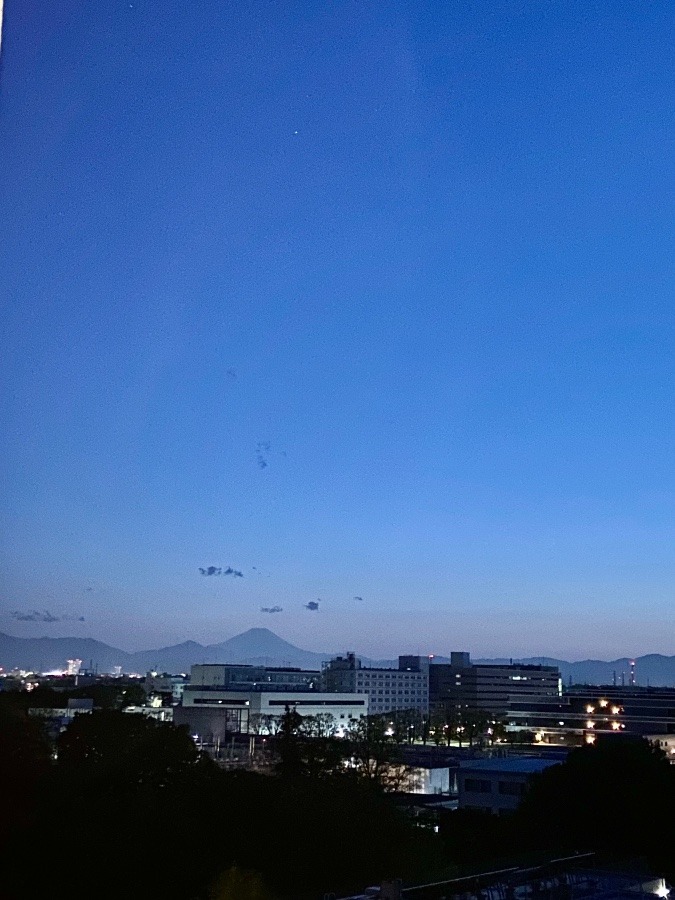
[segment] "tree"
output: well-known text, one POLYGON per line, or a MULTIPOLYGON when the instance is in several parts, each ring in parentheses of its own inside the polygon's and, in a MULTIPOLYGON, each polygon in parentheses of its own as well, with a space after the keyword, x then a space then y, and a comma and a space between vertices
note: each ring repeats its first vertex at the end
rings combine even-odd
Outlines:
POLYGON ((277 755, 276 774, 286 778, 328 778, 345 774, 349 747, 346 741, 338 737, 335 719, 329 714, 302 717, 297 711, 287 706, 281 721, 279 733, 274 742, 274 749, 277 755))
POLYGON ((300 727, 302 723, 302 717, 295 709, 286 704, 284 713, 281 717, 280 729, 275 742, 275 748, 278 758, 276 766, 276 772, 279 776, 287 778, 295 778, 305 774, 305 769, 301 747, 302 741, 300 734, 300 727))
POLYGON ((335 717, 329 713, 320 713, 316 715, 304 716, 301 721, 300 730, 303 735, 309 738, 320 738, 322 739, 335 737, 338 731, 335 717))
POLYGON ((489 721, 487 731, 488 741, 491 746, 497 743, 507 741, 508 733, 506 727, 506 723, 502 720, 498 719, 493 719, 489 721))
POLYGON ((462 713, 461 708, 448 703, 442 715, 442 729, 447 746, 450 746, 452 740, 457 739, 461 747, 463 736, 462 713))
POLYGON ((443 714, 435 713, 431 718, 429 735, 437 747, 445 740, 446 733, 444 729, 445 724, 445 715, 443 714))
POLYGON ((41 721, 5 702, 0 702, 0 797, 8 815, 0 816, 0 838, 11 825, 29 820, 40 784, 50 767, 51 749, 41 721))
POLYGON ((388 722, 380 716, 368 716, 357 720, 348 732, 350 752, 350 769, 356 775, 374 782, 385 790, 397 790, 406 778, 407 769, 402 760, 400 750, 393 738, 388 722))
POLYGON ((270 900, 271 896, 267 890, 259 874, 249 870, 242 870, 236 866, 232 866, 215 879, 208 892, 209 900, 270 900))
POLYGON ((675 825, 672 814, 675 803, 675 767, 670 765, 662 752, 646 740, 609 739, 571 751, 564 763, 550 767, 534 779, 521 805, 518 825, 531 843, 549 850, 594 850, 626 858, 643 854, 659 867, 673 871, 672 849, 675 845, 675 825))
POLYGON ((486 733, 490 720, 490 714, 482 710, 466 709, 462 714, 461 719, 461 726, 464 731, 457 733, 462 733, 464 737, 468 740, 469 746, 473 746, 474 740, 486 733))
POLYGON ((408 743, 413 744, 418 737, 422 736, 424 728, 425 722, 421 712, 415 708, 395 710, 387 714, 384 718, 392 731, 392 737, 395 743, 399 744, 404 743, 408 743))
POLYGON ((99 781, 113 789, 121 785, 136 786, 143 784, 161 785, 195 769, 202 758, 186 729, 145 717, 114 710, 96 710, 92 713, 77 715, 57 740, 58 764, 63 771, 76 771, 87 778, 99 781))

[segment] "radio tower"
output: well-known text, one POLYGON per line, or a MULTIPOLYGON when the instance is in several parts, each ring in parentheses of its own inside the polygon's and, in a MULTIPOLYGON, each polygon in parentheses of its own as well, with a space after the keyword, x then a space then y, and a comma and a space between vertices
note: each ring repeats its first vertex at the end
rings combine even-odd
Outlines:
POLYGON ((635 686, 636 682, 635 675, 635 660, 630 660, 630 686, 635 686))

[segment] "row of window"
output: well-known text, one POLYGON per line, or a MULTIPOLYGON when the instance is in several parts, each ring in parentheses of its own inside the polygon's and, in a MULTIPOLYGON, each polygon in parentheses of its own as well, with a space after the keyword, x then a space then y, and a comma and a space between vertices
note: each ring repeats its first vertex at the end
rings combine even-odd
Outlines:
POLYGON ((427 697, 422 691, 389 691, 385 688, 384 690, 374 691, 365 691, 360 689, 355 693, 360 694, 365 694, 369 693, 373 696, 384 697, 409 697, 413 699, 417 698, 419 701, 427 697))
MULTIPOLYGON (((491 780, 472 778, 465 778, 464 787, 467 792, 476 793, 491 793, 493 789, 491 780)), ((526 787, 525 783, 510 781, 499 781, 497 786, 499 794, 519 797, 524 795, 526 787)))

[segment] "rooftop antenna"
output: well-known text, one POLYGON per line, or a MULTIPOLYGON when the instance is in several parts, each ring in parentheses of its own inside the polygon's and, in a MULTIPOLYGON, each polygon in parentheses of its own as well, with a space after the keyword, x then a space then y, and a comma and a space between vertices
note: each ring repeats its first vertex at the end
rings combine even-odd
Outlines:
POLYGON ((615 669, 613 672, 613 686, 616 687, 617 685, 617 674, 615 669))

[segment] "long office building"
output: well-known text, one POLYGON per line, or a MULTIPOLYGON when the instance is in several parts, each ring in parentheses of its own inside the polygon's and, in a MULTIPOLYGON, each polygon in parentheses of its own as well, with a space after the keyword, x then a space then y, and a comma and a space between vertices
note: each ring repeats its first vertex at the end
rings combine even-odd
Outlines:
POLYGON ((368 700, 347 695, 320 692, 320 672, 289 667, 285 668, 230 664, 200 664, 191 666, 190 682, 183 690, 181 704, 174 709, 174 722, 187 725, 191 733, 207 744, 222 742, 226 737, 238 734, 257 734, 274 733, 286 709, 293 709, 303 716, 330 715, 338 732, 345 730, 355 720, 368 713, 368 700))
POLYGON ((522 697, 518 703, 513 702, 507 717, 507 730, 511 732, 531 731, 539 743, 592 743, 601 736, 607 734, 623 734, 661 739, 670 752, 669 736, 675 736, 675 689, 634 686, 596 686, 592 687, 575 687, 566 690, 560 698, 549 700, 522 697))
POLYGON ((215 687, 191 687, 184 692, 181 705, 174 708, 174 723, 187 725, 191 734, 207 745, 222 742, 232 735, 255 734, 274 734, 278 729, 280 720, 288 708, 303 716, 331 716, 336 733, 342 734, 361 717, 369 715, 368 698, 350 693, 328 693, 317 691, 275 690, 228 690, 215 687))
POLYGON ((450 663, 432 664, 429 669, 430 705, 433 713, 441 714, 454 710, 481 710, 497 716, 503 716, 512 706, 526 700, 553 700, 561 695, 562 685, 558 667, 538 665, 512 664, 472 664, 468 652, 452 652, 450 663))
POLYGON ((330 660, 324 667, 321 681, 323 690, 331 692, 345 692, 368 696, 370 714, 380 714, 402 710, 414 710, 424 715, 428 714, 429 706, 429 661, 427 657, 411 656, 400 656, 398 669, 364 667, 354 653, 350 652, 344 657, 340 656, 330 660))

